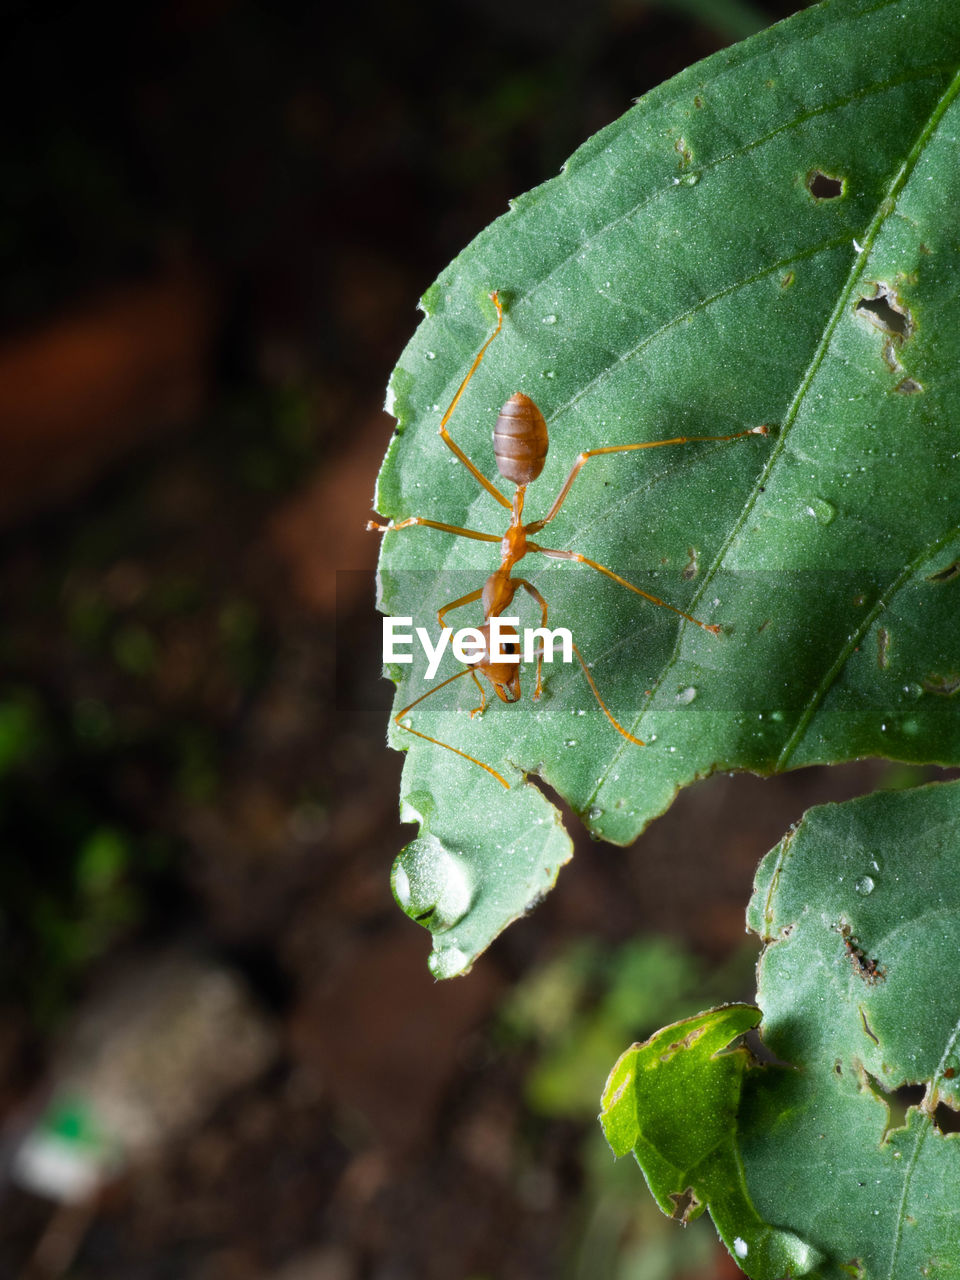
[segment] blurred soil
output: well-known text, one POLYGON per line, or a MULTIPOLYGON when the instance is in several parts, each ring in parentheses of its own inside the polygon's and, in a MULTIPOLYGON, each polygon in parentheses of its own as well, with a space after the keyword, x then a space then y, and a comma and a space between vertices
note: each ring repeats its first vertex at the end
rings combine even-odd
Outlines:
MULTIPOLYGON (((471 5, 452 5, 441 23, 397 14, 389 5, 322 18, 310 7, 208 3, 145 6, 109 57, 97 41, 97 14, 66 14, 44 32, 21 5, 6 49, 21 83, 41 66, 50 89, 3 163, 22 207, 0 314, 0 602, 0 833, 4 843, 0 919, 0 1108, 10 1131, 39 1104, 68 1017, 141 947, 190 945, 243 976, 280 1038, 274 1065, 221 1098, 206 1120, 126 1171, 91 1207, 63 1211, 11 1184, 0 1142, 0 1276, 86 1280, 538 1280, 569 1275, 582 1207, 586 1119, 536 1116, 523 1102, 530 1052, 503 1040, 497 1012, 516 982, 584 937, 610 949, 645 931, 676 937, 709 971, 738 951, 755 864, 810 804, 871 789, 887 766, 871 763, 774 779, 717 777, 686 792, 634 847, 620 851, 577 835, 577 855, 546 902, 498 941, 467 978, 436 985, 427 974, 428 936, 400 914, 389 893, 390 862, 410 834, 395 818, 401 760, 383 745, 391 688, 381 677, 373 585, 377 540, 363 531, 391 422, 379 409, 388 373, 415 321, 414 302, 443 264, 515 194, 555 171, 567 152, 647 87, 718 45, 716 30, 643 5, 503 7, 478 28, 471 5)), ((740 1274, 717 1250, 699 1280, 740 1274)))

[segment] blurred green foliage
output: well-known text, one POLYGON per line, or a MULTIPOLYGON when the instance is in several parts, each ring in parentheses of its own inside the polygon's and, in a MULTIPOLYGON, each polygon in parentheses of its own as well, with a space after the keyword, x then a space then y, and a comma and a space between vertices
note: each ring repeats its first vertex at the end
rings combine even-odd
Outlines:
POLYGON ((180 869, 189 809, 220 804, 225 780, 235 772, 238 731, 268 681, 276 658, 276 642, 263 583, 248 568, 248 530, 262 528, 263 511, 314 469, 319 455, 315 418, 303 383, 283 379, 237 384, 217 398, 199 437, 129 468, 96 495, 96 501, 50 524, 33 549, 0 545, 0 586, 6 606, 0 641, 4 672, 0 705, 0 999, 23 1006, 36 1024, 45 1025, 62 1011, 90 962, 132 936, 183 921, 184 891, 180 869))
MULTIPOLYGON (((0 997, 24 1003, 39 1024, 58 1013, 72 978, 141 920, 144 913, 144 882, 137 863, 150 864, 150 841, 121 826, 108 823, 82 783, 90 748, 75 731, 58 724, 35 690, 15 686, 0 693, 0 940, 5 961, 0 972, 0 997)), ((164 860, 165 846, 152 844, 164 860)))
POLYGON ((728 998, 731 991, 752 991, 756 947, 748 945, 721 966, 709 967, 672 938, 641 937, 612 948, 587 939, 572 945, 522 979, 501 1008, 499 1034, 504 1044, 529 1056, 524 1086, 528 1108, 536 1115, 575 1124, 580 1132, 580 1161, 585 1175, 580 1209, 566 1250, 568 1280, 669 1280, 678 1275, 704 1273, 717 1253, 717 1240, 711 1225, 702 1220, 681 1231, 662 1215, 652 1199, 637 1194, 637 1170, 631 1161, 615 1162, 595 1118, 609 1067, 631 1040, 644 1038, 659 1026, 695 1012, 705 1000, 728 998))

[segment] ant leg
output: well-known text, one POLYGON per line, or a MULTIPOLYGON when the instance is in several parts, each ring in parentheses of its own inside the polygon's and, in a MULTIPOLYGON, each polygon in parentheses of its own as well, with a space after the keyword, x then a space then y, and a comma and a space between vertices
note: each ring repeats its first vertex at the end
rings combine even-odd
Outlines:
POLYGON ((552 558, 570 560, 587 565, 654 604, 670 610, 712 634, 720 634, 722 629, 719 625, 705 623, 673 605, 637 587, 613 571, 575 551, 549 549, 527 542, 528 551, 540 552, 552 558))
MULTIPOLYGON (((547 629, 548 606, 545 598, 528 581, 521 579, 515 579, 541 607, 541 628, 547 629)), ((542 645, 537 658, 537 666, 536 685, 533 697, 535 699, 539 698, 542 691, 542 679, 543 647, 542 645)))
POLYGON ((417 516, 411 516, 395 524, 384 525, 372 520, 368 521, 366 527, 367 531, 388 532, 419 525, 436 529, 456 535, 483 541, 500 543, 501 537, 439 522, 417 516))
POLYGON ((438 612, 438 620, 441 630, 444 626, 444 618, 446 614, 454 609, 481 599, 483 592, 481 588, 453 601, 441 608, 438 612))
POLYGON ((573 648, 598 703, 606 716, 615 729, 625 738, 636 745, 643 746, 647 745, 644 741, 636 737, 623 727, 613 716, 600 696, 596 685, 584 660, 577 646, 573 644, 573 648))
MULTIPOLYGON (((619 723, 609 710, 599 694, 596 685, 578 648, 571 640, 571 644, 598 703, 610 722, 619 733, 634 744, 642 746, 646 745, 644 741, 634 736, 619 723)), ((541 605, 542 615, 542 626, 546 629, 548 609, 547 603, 543 596, 526 580, 518 579, 519 584, 541 605)), ((537 677, 537 685, 534 697, 538 697, 542 687, 541 672, 543 657, 543 646, 538 656, 537 677)))
POLYGON ((581 452, 575 462, 555 501, 544 518, 526 526, 527 533, 536 533, 554 518, 566 499, 576 477, 588 459, 600 455, 690 443, 731 441, 751 435, 769 435, 769 428, 765 425, 761 425, 742 432, 720 436, 693 436, 615 446, 609 446, 581 452))
POLYGON ((505 789, 510 789, 509 785, 499 773, 485 763, 453 746, 402 723, 402 718, 414 707, 453 681, 472 672, 472 668, 466 668, 442 681, 399 711, 394 717, 394 722, 403 730, 450 751, 477 765, 495 778, 505 789))
POLYGON ((476 670, 471 668, 474 680, 480 693, 481 701, 479 706, 471 710, 470 714, 471 719, 485 711, 487 703, 486 693, 477 675, 476 670))
POLYGON ((503 309, 495 290, 490 296, 497 311, 497 322, 493 332, 484 343, 441 420, 439 431, 440 436, 451 450, 490 495, 503 506, 510 510, 511 503, 479 470, 453 440, 447 430, 447 424, 460 398, 480 364, 487 349, 501 330, 503 318, 503 309))

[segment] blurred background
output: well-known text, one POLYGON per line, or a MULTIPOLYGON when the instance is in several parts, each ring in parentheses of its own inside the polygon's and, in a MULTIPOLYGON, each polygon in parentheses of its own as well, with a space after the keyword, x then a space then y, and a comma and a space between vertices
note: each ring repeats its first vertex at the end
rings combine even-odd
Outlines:
POLYGON ((605 1075, 621 1050, 666 1021, 754 990, 742 919, 756 862, 810 803, 916 779, 877 762, 774 779, 716 778, 690 791, 629 851, 584 840, 549 900, 497 942, 468 977, 436 986, 427 974, 428 936, 400 914, 388 891, 391 860, 413 832, 396 820, 400 758, 383 745, 392 689, 381 677, 373 576, 378 540, 363 530, 391 422, 381 410, 388 373, 417 322, 416 301, 444 265, 516 195, 553 175, 576 146, 663 78, 796 9, 796 0, 535 0, 522 4, 402 5, 381 0, 322 11, 303 0, 144 0, 118 21, 96 5, 43 6, 16 0, 3 6, 4 139, 0 159, 0 1278, 111 1280, 657 1280, 738 1275, 704 1220, 684 1231, 660 1216, 631 1165, 614 1166, 594 1120, 605 1075))

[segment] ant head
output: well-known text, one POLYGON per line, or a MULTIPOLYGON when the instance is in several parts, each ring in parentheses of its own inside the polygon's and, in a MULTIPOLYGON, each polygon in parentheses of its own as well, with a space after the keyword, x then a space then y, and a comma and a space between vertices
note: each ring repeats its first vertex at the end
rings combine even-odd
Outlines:
POLYGON ((521 696, 519 661, 521 653, 520 638, 513 626, 500 625, 499 653, 495 659, 491 653, 490 622, 478 629, 485 642, 485 651, 470 665, 489 680, 500 700, 508 703, 518 701, 521 696))
POLYGON ((507 664, 498 664, 483 672, 490 680, 500 700, 507 703, 518 702, 521 698, 520 675, 518 666, 509 667, 509 678, 506 678, 507 664))

